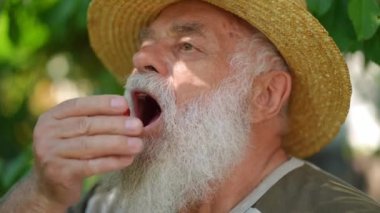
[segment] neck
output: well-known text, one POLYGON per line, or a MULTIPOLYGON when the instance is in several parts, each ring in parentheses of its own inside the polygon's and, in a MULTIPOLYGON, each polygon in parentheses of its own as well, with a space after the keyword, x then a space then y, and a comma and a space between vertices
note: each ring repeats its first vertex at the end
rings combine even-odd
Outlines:
MULTIPOLYGON (((247 149, 241 162, 232 170, 229 178, 228 178, 217 188, 213 197, 206 200, 199 205, 188 210, 186 213, 195 212, 203 213, 216 212, 228 212, 241 201, 267 177, 268 175, 289 158, 280 145, 281 137, 275 138, 262 138, 259 143, 254 143, 255 145, 247 149)), ((257 141, 257 138, 251 141, 257 141)))

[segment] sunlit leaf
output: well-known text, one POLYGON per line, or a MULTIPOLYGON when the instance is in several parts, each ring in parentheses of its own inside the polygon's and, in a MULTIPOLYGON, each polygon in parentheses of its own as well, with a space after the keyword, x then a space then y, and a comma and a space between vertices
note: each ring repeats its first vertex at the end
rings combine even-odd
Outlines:
POLYGON ((4 61, 10 58, 12 54, 13 47, 8 35, 9 35, 9 18, 8 13, 4 12, 3 12, 1 13, 0 14, 0 46, 1 44, 0 53, 0 61, 4 61))
POLYGON ((30 17, 31 13, 30 15, 27 11, 22 11, 18 14, 18 18, 21 24, 20 23, 20 28, 21 34, 18 52, 20 57, 28 57, 45 44, 48 40, 49 36, 49 32, 46 26, 42 23, 35 17, 30 17))
POLYGON ((49 33, 47 27, 38 21, 34 15, 27 9, 23 7, 15 8, 11 12, 7 13, 5 12, 0 14, 0 42, 1 46, 0 51, 0 60, 7 60, 10 64, 14 65, 18 63, 23 63, 27 60, 30 60, 31 55, 37 50, 45 44, 48 40, 49 33))
POLYGON ((365 40, 371 38, 376 32, 380 24, 379 15, 380 17, 380 8, 379 4, 380 4, 378 0, 349 0, 348 10, 349 12, 349 16, 353 23, 357 36, 359 40, 365 40))

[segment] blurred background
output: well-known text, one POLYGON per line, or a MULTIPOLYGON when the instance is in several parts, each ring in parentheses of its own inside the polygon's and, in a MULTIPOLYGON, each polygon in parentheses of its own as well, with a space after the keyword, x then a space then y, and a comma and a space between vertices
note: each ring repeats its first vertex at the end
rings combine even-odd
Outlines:
MULTIPOLYGON (((33 164, 32 143, 33 128, 39 115, 53 106, 67 99, 96 94, 123 94, 123 89, 97 59, 89 46, 86 25, 86 13, 90 0, 0 0, 0 197, 6 193, 20 178, 27 174, 33 164)), ((349 116, 336 139, 320 153, 308 159, 324 169, 368 193, 376 200, 380 201, 380 37, 380 0, 307 0, 309 10, 315 15, 326 28, 344 54, 350 70, 353 86, 353 96, 349 116)), ((95 179, 89 179, 85 188, 89 188, 95 179)))

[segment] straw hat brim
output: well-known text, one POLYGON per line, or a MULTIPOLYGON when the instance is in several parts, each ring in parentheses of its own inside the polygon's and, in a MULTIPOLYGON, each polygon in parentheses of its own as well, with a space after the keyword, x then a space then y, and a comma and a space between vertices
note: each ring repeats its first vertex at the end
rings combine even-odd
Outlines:
MULTIPOLYGON (((247 21, 265 34, 278 49, 286 61, 291 71, 293 86, 289 106, 289 132, 284 141, 283 146, 288 153, 294 156, 304 158, 317 152, 335 137, 346 117, 348 112, 351 94, 351 86, 347 67, 341 53, 332 39, 316 19, 298 1, 292 0, 205 0, 208 2, 232 13, 247 21)), ((88 25, 91 44, 98 57, 120 80, 124 80, 132 69, 132 56, 137 51, 139 42, 138 37, 141 28, 148 25, 162 9, 178 0, 93 0, 89 8, 88 25)))

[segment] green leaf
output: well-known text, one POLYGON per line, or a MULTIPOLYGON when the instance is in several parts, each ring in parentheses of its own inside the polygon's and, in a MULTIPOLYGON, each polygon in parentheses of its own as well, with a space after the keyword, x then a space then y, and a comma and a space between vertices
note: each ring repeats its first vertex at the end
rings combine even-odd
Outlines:
POLYGON ((380 65, 380 28, 375 35, 371 39, 364 42, 364 46, 363 50, 367 59, 372 61, 380 65))
POLYGON ((337 0, 333 2, 330 10, 324 15, 318 18, 321 23, 327 30, 334 40, 342 52, 354 52, 361 48, 361 43, 357 41, 354 29, 353 28, 352 23, 348 17, 347 10, 347 2, 344 0, 337 0))
POLYGON ((317 16, 322 16, 330 9, 332 5, 334 0, 307 0, 308 7, 309 11, 310 11, 317 16))
POLYGON ((380 24, 379 18, 380 14, 380 8, 379 4, 380 4, 378 0, 349 0, 348 10, 349 16, 354 26, 355 31, 358 39, 361 41, 369 39, 375 34, 380 24))
POLYGON ((5 12, 1 13, 0 14, 0 42, 1 46, 0 51, 0 63, 2 60, 6 60, 10 58, 14 50, 13 44, 9 37, 9 29, 10 25, 9 14, 5 12))

